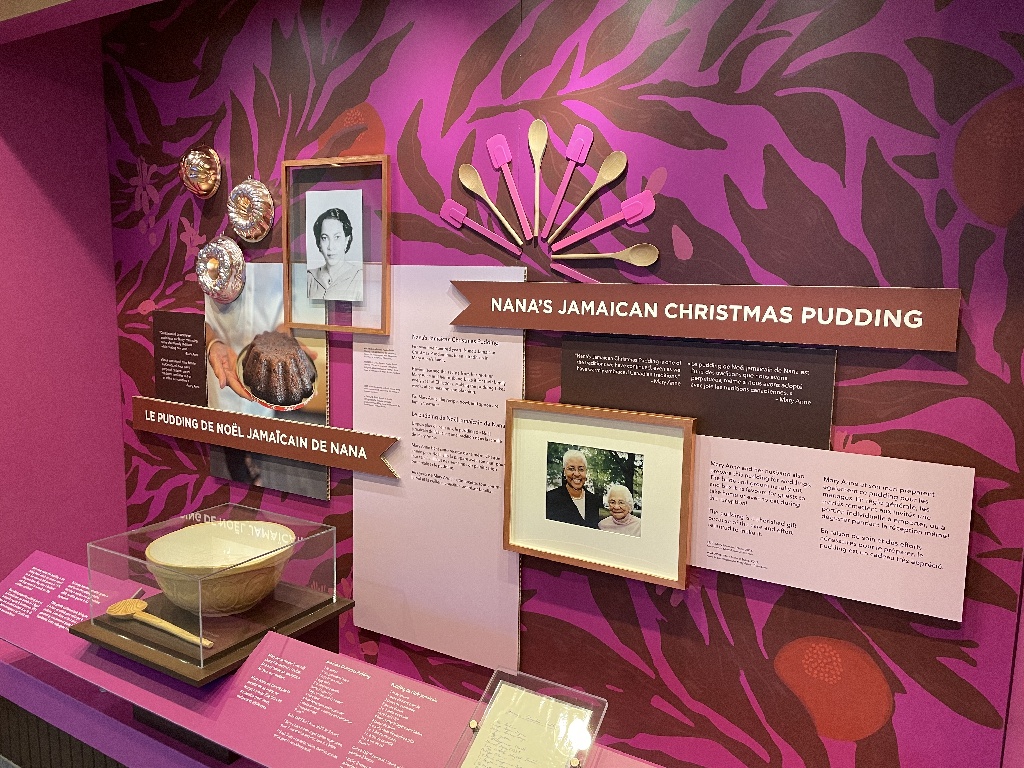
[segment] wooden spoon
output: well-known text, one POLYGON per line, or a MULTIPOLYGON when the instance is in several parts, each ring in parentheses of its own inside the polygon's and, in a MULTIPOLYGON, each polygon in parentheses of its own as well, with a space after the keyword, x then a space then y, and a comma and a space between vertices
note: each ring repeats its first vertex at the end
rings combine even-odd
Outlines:
POLYGON ((523 245, 524 241, 500 212, 487 194, 478 171, 472 164, 462 164, 459 169, 459 175, 460 181, 466 189, 480 197, 494 214, 519 247, 523 245))
POLYGON ((140 599, 130 598, 112 604, 106 609, 107 614, 117 619, 134 619, 175 636, 189 643, 207 648, 211 648, 214 644, 211 640, 201 638, 161 618, 145 612, 148 605, 146 601, 140 599))
POLYGON ((631 246, 621 251, 613 253, 602 253, 552 254, 551 259, 613 259, 625 262, 640 267, 647 267, 653 264, 659 257, 659 251, 657 247, 651 244, 644 243, 631 246))
POLYGON ((627 157, 623 151, 613 151, 603 162, 599 169, 597 176, 591 188, 576 207, 562 223, 547 239, 549 243, 554 242, 569 223, 579 214, 594 195, 602 188, 617 180, 626 169, 627 157))
POLYGON ((535 196, 535 205, 534 230, 539 236, 540 228, 540 191, 541 163, 548 141, 548 129, 545 122, 539 118, 531 123, 528 133, 529 148, 535 171, 535 182, 534 186, 535 196))

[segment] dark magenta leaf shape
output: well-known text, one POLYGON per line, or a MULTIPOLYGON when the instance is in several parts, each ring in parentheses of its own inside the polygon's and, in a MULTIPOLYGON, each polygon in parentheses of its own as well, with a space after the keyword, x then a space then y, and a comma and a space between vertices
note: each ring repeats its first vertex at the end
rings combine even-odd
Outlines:
POLYGON ((1024 252, 1024 208, 1022 208, 1010 222, 1005 235, 1003 264, 1007 275, 1006 310, 996 327, 994 335, 994 344, 996 349, 1009 366, 1012 380, 1020 386, 1022 379, 1022 364, 1024 364, 1024 260, 1021 256, 1024 252))
POLYGON ((969 599, 1002 608, 1011 612, 1015 612, 1017 608, 1017 592, 997 575, 982 565, 973 558, 969 558, 967 566, 966 595, 969 599))
POLYGON ((704 72, 714 65, 739 37, 755 16, 765 4, 764 0, 734 0, 717 17, 708 34, 707 42, 698 71, 704 72))
POLYGON ((147 134, 137 147, 138 154, 144 157, 150 163, 157 166, 177 165, 179 158, 170 154, 164 150, 164 144, 162 133, 165 127, 162 120, 159 109, 150 92, 136 77, 129 73, 125 73, 129 89, 140 123, 147 127, 147 134), (149 133, 155 134, 155 139, 150 139, 149 133), (154 143, 147 144, 148 140, 154 143))
POLYGON ((599 22, 588 39, 581 75, 584 76, 599 66, 611 60, 624 51, 629 42, 633 39, 641 18, 653 0, 628 0, 599 22))
POLYGON ((976 50, 946 40, 924 37, 907 39, 906 44, 918 61, 931 73, 934 84, 935 111, 948 123, 954 124, 991 94, 1013 81, 1014 76, 1011 70, 996 60, 976 50))
POLYGON ((757 209, 747 203, 739 189, 729 176, 725 177, 726 195, 731 213, 750 256, 763 268, 792 285, 877 285, 877 279, 865 255, 841 236, 832 212, 799 178, 773 146, 767 145, 764 150, 765 171, 763 192, 767 208, 757 209))
POLYGON ((1002 728, 1003 717, 977 688, 954 671, 948 664, 951 659, 974 667, 977 663, 967 650, 978 647, 976 642, 962 639, 958 635, 933 637, 918 630, 916 625, 927 626, 934 622, 937 627, 948 628, 951 623, 885 609, 854 601, 842 600, 842 604, 847 613, 882 654, 944 706, 967 719, 989 728, 1002 728))
MULTIPOLYGON (((133 154, 137 155, 138 140, 135 133, 135 129, 129 117, 127 73, 124 69, 116 69, 108 63, 103 64, 104 98, 108 113, 108 120, 120 140, 133 154)), ((134 170, 129 164, 129 170, 122 170, 122 175, 125 179, 130 178, 134 170)), ((126 161, 118 160, 117 163, 119 167, 126 161)))
POLYGON ((890 721, 875 733, 856 743, 854 768, 900 768, 899 745, 894 727, 890 721))
POLYGON ((1022 58, 1024 58, 1024 34, 1014 32, 1004 31, 999 33, 1000 38, 1013 47, 1022 58))
POLYGON ((909 173, 916 178, 921 179, 937 179, 939 176, 939 168, 935 152, 922 155, 902 155, 892 157, 893 163, 909 173))
POLYGON ((944 189, 940 189, 936 198, 936 222, 940 229, 944 229, 952 220, 958 210, 958 206, 948 191, 944 189))
POLYGON ((988 250, 995 241, 996 237, 992 231, 967 222, 962 230, 959 242, 959 283, 965 300, 969 302, 974 281, 976 264, 980 256, 988 250))
POLYGON ((470 130, 457 153, 453 164, 450 185, 450 197, 467 208, 472 218, 479 220, 480 205, 476 197, 463 187, 459 178, 459 168, 464 164, 471 164, 476 144, 477 130, 470 130))
POLYGON ((403 180, 412 192, 420 206, 429 212, 438 212, 447 197, 439 184, 432 176, 423 158, 422 145, 419 136, 419 126, 424 103, 422 98, 417 104, 405 126, 397 146, 397 160, 398 168, 403 180))
MULTIPOLYGON (((276 89, 274 83, 258 69, 254 69, 254 77, 253 110, 256 115, 273 115, 279 119, 261 119, 254 126, 256 133, 251 137, 257 153, 256 164, 257 178, 269 179, 274 170, 285 139, 284 132, 288 117, 289 102, 287 86, 282 82, 281 89, 276 89), (285 110, 285 114, 278 113, 279 105, 285 110)), ((309 69, 307 61, 302 71, 306 72, 308 82, 309 69)), ((289 158, 295 156, 291 151, 284 155, 289 158)), ((271 73, 275 72, 272 65, 271 73)))
MULTIPOLYGON (((214 23, 210 25, 209 7, 198 2, 190 9, 191 13, 199 13, 200 17, 191 21, 195 29, 203 31, 215 30, 215 34, 210 34, 209 39, 203 40, 202 59, 199 70, 199 76, 190 94, 191 98, 202 94, 218 81, 228 49, 234 42, 257 4, 258 0, 233 0, 221 10, 214 23)), ((169 55, 184 58, 181 51, 175 49, 173 42, 165 40, 170 46, 169 55)), ((178 18, 179 24, 184 23, 184 19, 178 18)))
POLYGON ((203 93, 220 75, 225 53, 244 25, 258 0, 229 0, 211 13, 211 7, 200 3, 171 6, 152 5, 125 15, 120 23, 102 36, 108 53, 114 54, 120 67, 137 71, 153 81, 167 83, 185 83, 196 80, 191 97, 203 93), (147 44, 139 44, 138 40, 147 40, 147 44))
POLYGON ((311 130, 313 137, 317 137, 324 133, 336 117, 348 109, 366 101, 373 83, 386 72, 396 49, 413 28, 414 22, 409 22, 400 30, 374 45, 343 83, 333 90, 324 109, 322 117, 311 130))
MULTIPOLYGON (((512 37, 520 25, 522 16, 529 10, 516 3, 472 43, 458 64, 447 102, 441 135, 445 136, 451 127, 467 109, 477 88, 496 66, 512 37)), ((536 0, 527 4, 530 12, 537 4, 536 0)))
MULTIPOLYGON (((286 36, 279 22, 275 21, 272 26, 270 35, 271 61, 266 77, 272 90, 279 97, 270 103, 256 103, 261 115, 265 109, 277 115, 282 126, 288 123, 288 111, 306 103, 313 78, 311 61, 297 24, 292 26, 290 35, 286 36)), ((261 124, 261 138, 264 129, 261 124)), ((283 134, 282 128, 278 133, 283 134)))
POLYGON ((588 94, 587 101, 600 110, 604 116, 622 130, 647 135, 681 149, 698 150, 710 149, 725 150, 728 145, 726 140, 707 131, 691 112, 677 109, 668 103, 659 99, 639 98, 648 94, 641 89, 620 90, 611 88, 601 88, 588 94))
POLYGON ((1024 557, 1024 549, 1017 547, 1013 548, 1002 548, 977 554, 977 558, 992 558, 1006 560, 1016 562, 1021 562, 1024 557))
POLYGON ((810 160, 824 164, 836 171, 841 182, 845 184, 846 174, 846 135, 841 113, 832 98, 826 94, 810 91, 782 94, 767 101, 765 105, 776 119, 795 149, 810 160))
POLYGON ((518 91, 530 77, 550 65, 559 47, 583 25, 597 6, 599 0, 576 0, 569 3, 553 2, 539 14, 528 37, 510 54, 502 68, 501 81, 501 94, 503 99, 508 99, 518 91))
POLYGON ((673 24, 677 21, 691 9, 698 4, 699 0, 676 0, 676 4, 672 12, 667 19, 664 26, 669 26, 673 24))
POLYGON ((832 2, 808 24, 773 68, 778 73, 785 72, 787 67, 801 56, 826 45, 863 26, 875 17, 884 5, 885 0, 859 0, 855 2, 845 2, 837 0, 832 2))
POLYGON ((579 53, 579 46, 576 46, 569 55, 544 92, 544 97, 551 97, 556 95, 568 86, 570 82, 573 69, 579 53))
POLYGON ((357 16, 349 27, 343 32, 333 49, 329 48, 332 35, 322 35, 324 0, 317 0, 320 6, 319 13, 312 9, 304 9, 303 16, 311 50, 323 50, 326 66, 324 74, 345 63, 357 54, 367 48, 379 32, 390 4, 388 0, 362 0, 357 16))
POLYGON ((254 148, 255 127, 251 125, 248 113, 236 93, 230 95, 230 154, 229 158, 222 158, 224 165, 222 185, 229 189, 247 178, 256 174, 254 148))
POLYGON ((650 77, 665 64, 669 57, 678 50, 682 43, 689 33, 690 29, 684 29, 678 32, 670 34, 650 44, 637 59, 617 74, 608 78, 607 85, 614 87, 639 83, 650 77))
POLYGON ((778 0, 774 6, 770 9, 758 28, 765 29, 821 10, 831 4, 834 0, 778 0))
POLYGON ((733 47, 724 58, 719 68, 719 79, 718 84, 719 90, 728 93, 735 93, 740 90, 744 66, 751 53, 768 41, 784 37, 791 37, 790 33, 783 30, 771 30, 754 34, 746 38, 733 47))
POLYGON ((937 139, 939 135, 914 102, 907 74, 895 61, 881 54, 855 51, 837 55, 816 61, 782 79, 783 86, 789 88, 809 88, 835 91, 846 95, 876 117, 911 131, 937 139))
POLYGON ((942 287, 942 261, 941 248, 925 217, 924 202, 916 190, 886 162, 873 136, 868 142, 865 168, 862 180, 862 222, 865 234, 875 252, 883 275, 891 286, 906 287, 942 287))
POLYGON ((396 210, 391 216, 391 231, 398 240, 408 243, 433 243, 465 253, 495 255, 501 250, 496 246, 490 246, 488 242, 469 233, 464 233, 467 229, 454 229, 449 225, 435 223, 417 213, 406 213, 396 210))
MULTIPOLYGON (((625 247, 641 243, 651 243, 659 249, 660 258, 649 270, 668 283, 749 285, 754 282, 747 262, 731 243, 717 231, 700 223, 682 200, 660 193, 656 198, 659 217, 665 224, 654 227, 648 232, 635 232, 626 227, 613 230, 614 237, 625 247), (682 255, 679 251, 680 247, 685 249, 682 255)), ((613 275, 608 281, 616 281, 613 275)))

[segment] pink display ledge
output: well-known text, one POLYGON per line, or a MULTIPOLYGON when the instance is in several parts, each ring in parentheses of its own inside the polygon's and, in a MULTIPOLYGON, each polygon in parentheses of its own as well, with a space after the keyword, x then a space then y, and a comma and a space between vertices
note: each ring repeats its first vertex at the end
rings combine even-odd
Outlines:
MULTIPOLYGON (((0 694, 26 711, 52 724, 68 734, 129 768, 220 768, 224 765, 135 721, 130 703, 76 677, 52 664, 0 640, 0 694)), ((258 764, 244 758, 232 763, 232 768, 258 768, 258 764)))
MULTIPOLYGON (((251 760, 233 763, 239 768, 254 764, 285 768, 301 763, 305 768, 400 766, 407 768, 441 768, 473 715, 474 701, 349 657, 334 654, 270 632, 238 672, 198 690, 71 635, 60 625, 73 622, 88 578, 85 568, 37 551, 0 584, 0 639, 12 644, 0 643, 0 690, 8 699, 123 764, 151 768, 220 765, 210 758, 131 721, 133 704, 251 760)), ((636 768, 650 764, 608 749, 594 748, 589 766, 593 768, 636 768)))

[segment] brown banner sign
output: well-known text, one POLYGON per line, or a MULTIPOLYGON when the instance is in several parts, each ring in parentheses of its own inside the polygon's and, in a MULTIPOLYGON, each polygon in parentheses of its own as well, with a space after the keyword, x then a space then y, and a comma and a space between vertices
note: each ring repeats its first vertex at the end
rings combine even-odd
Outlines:
POLYGON ((272 418, 254 416, 136 396, 133 400, 133 426, 136 430, 192 440, 317 464, 388 477, 398 477, 382 455, 396 442, 397 438, 272 418))
POLYGON ((547 330, 630 335, 938 351, 956 351, 961 291, 954 289, 724 285, 517 283, 452 281, 470 303, 451 323, 458 326, 547 330))

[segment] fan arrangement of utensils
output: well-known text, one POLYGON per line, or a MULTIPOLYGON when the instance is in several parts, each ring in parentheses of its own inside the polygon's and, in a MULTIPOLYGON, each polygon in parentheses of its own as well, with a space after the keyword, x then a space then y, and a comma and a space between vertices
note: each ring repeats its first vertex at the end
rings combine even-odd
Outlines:
MULTIPOLYGON (((565 234, 570 225, 599 193, 619 180, 626 171, 627 157, 623 151, 612 151, 602 162, 590 189, 558 226, 554 225, 576 167, 585 165, 594 139, 593 132, 583 124, 575 127, 565 151, 567 166, 542 228, 540 215, 541 165, 548 143, 548 127, 542 119, 532 121, 528 133, 528 144, 534 171, 534 203, 532 224, 511 170, 512 156, 508 141, 503 134, 495 134, 486 141, 489 158, 494 168, 504 180, 512 200, 522 235, 500 211, 488 193, 478 170, 471 163, 459 166, 458 175, 463 187, 484 202, 508 237, 506 237, 471 219, 465 206, 449 198, 443 204, 440 213, 442 219, 456 230, 465 227, 512 254, 520 257, 524 244, 536 238, 549 244, 552 259, 609 259, 641 267, 650 267, 660 254, 653 244, 638 244, 613 253, 562 253, 567 249, 604 231, 623 224, 631 227, 651 215, 655 209, 654 194, 646 190, 623 201, 619 211, 575 233, 565 234)), ((575 271, 562 267, 556 271, 571 275, 575 271)))

